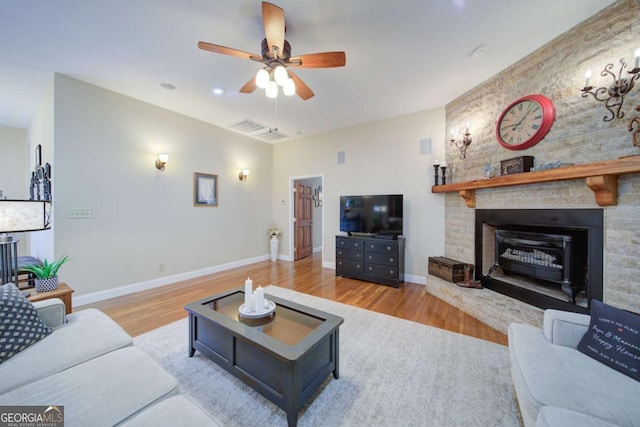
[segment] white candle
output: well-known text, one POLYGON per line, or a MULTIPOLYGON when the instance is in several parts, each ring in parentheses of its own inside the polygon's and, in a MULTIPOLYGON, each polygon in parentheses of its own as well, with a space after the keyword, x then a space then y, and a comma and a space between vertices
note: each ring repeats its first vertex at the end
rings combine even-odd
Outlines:
POLYGON ((245 281, 244 298, 244 302, 245 310, 249 311, 251 298, 252 296, 253 291, 252 280, 248 277, 245 281))
POLYGON ((640 64, 640 48, 637 48, 634 54, 635 58, 635 67, 633 68, 638 68, 640 64))
POLYGON ((592 75, 592 73, 591 69, 588 69, 585 73, 585 77, 586 81, 585 83, 585 87, 589 87, 590 85, 590 79, 592 75))
POLYGON ((433 164, 435 165, 439 165, 439 161, 438 159, 434 159, 433 164))
POLYGON ((465 133, 469 133, 470 125, 470 124, 468 121, 465 126, 465 133))
POLYGON ((443 161, 440 166, 442 167, 446 167, 446 165, 447 167, 446 162, 443 161))
POLYGON ((255 292, 255 313, 258 314, 262 314, 264 311, 264 291, 262 287, 258 286, 255 292))

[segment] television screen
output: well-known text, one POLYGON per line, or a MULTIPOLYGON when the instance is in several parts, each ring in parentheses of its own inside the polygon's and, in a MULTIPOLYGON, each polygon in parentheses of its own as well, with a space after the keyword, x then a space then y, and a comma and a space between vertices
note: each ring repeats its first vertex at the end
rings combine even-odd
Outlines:
POLYGON ((376 234, 399 235, 403 234, 403 195, 378 195, 344 196, 340 196, 340 231, 351 233, 363 233, 376 234))

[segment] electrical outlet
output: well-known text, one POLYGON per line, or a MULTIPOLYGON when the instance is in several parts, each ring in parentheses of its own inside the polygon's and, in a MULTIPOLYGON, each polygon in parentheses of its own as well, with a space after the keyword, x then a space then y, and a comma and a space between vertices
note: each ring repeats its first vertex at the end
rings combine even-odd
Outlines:
POLYGON ((68 216, 66 216, 70 219, 87 219, 92 218, 92 209, 87 209, 71 208, 73 209, 68 209, 68 216))

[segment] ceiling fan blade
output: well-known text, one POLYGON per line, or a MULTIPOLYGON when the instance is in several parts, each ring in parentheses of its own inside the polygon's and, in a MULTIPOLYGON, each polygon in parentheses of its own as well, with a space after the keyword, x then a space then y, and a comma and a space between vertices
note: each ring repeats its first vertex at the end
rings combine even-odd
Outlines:
POLYGON ((240 90, 241 93, 249 94, 256 90, 257 86, 255 81, 255 77, 252 77, 240 90))
POLYGON ((262 7, 263 23, 267 42, 269 49, 269 57, 272 57, 274 46, 278 48, 278 56, 282 56, 284 48, 285 32, 285 21, 284 10, 277 6, 267 2, 262 2, 262 7))
POLYGON ((307 54, 289 58, 290 65, 303 68, 329 68, 346 66, 346 57, 345 52, 325 52, 323 53, 307 54))
POLYGON ((301 97, 305 101, 311 98, 315 95, 313 91, 296 75, 292 71, 288 71, 289 76, 292 78, 295 84, 296 94, 301 97))
POLYGON ((261 61, 262 59, 260 56, 239 50, 206 42, 199 41, 197 46, 201 49, 221 54, 257 61, 261 61))

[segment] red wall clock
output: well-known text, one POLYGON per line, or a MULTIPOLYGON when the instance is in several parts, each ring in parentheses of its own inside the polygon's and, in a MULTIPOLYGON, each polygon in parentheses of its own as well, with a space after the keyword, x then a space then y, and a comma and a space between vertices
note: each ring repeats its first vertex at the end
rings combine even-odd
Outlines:
POLYGON ((498 119, 496 127, 496 137, 499 143, 504 147, 511 150, 521 150, 529 148, 533 146, 544 138, 550 129, 555 119, 555 107, 550 99, 542 95, 527 95, 515 101, 505 108, 498 119))

